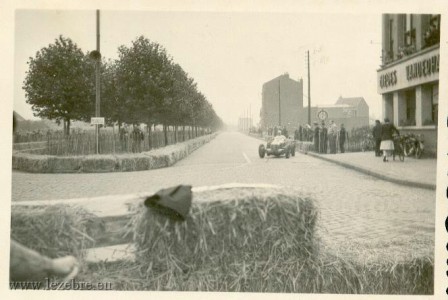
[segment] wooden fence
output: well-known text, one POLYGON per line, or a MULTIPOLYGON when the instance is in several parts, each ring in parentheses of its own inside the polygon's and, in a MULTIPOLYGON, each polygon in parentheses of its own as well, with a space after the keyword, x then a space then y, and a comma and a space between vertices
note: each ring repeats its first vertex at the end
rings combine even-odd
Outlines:
MULTIPOLYGON (((132 135, 132 134, 120 135, 116 132, 106 131, 101 131, 98 140, 98 148, 100 154, 129 153, 137 153, 174 144, 177 142, 181 142, 204 135, 204 130, 198 129, 197 136, 195 130, 176 131, 167 131, 167 143, 165 143, 164 131, 151 131, 151 144, 148 132, 142 133, 142 137, 132 135)), ((73 133, 68 136, 64 136, 63 134, 58 132, 47 136, 47 155, 53 155, 63 156, 74 155, 87 155, 96 153, 96 137, 94 131, 84 131, 82 132, 73 133)))

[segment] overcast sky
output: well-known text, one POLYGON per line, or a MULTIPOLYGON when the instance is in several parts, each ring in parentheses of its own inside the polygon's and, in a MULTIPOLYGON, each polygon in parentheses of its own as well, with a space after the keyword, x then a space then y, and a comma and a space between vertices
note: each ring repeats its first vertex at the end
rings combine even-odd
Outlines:
MULTIPOLYGON (((218 114, 226 123, 236 123, 238 117, 250 108, 254 119, 258 122, 261 105, 261 92, 263 83, 286 72, 294 79, 304 78, 304 103, 307 103, 307 74, 305 60, 305 52, 310 49, 311 59, 311 87, 312 105, 332 104, 340 97, 364 97, 370 107, 370 115, 381 117, 381 99, 376 90, 376 71, 380 65, 381 45, 381 14, 320 14, 241 12, 158 12, 101 10, 101 52, 105 58, 117 59, 117 48, 121 45, 130 45, 140 34, 164 46, 168 52, 198 84, 198 88, 212 104, 218 114)), ((32 118, 31 108, 25 101, 25 95, 22 87, 29 57, 34 57, 37 51, 53 42, 60 35, 71 38, 83 51, 92 50, 96 47, 95 10, 17 10, 15 16, 14 109, 26 118, 32 118)))

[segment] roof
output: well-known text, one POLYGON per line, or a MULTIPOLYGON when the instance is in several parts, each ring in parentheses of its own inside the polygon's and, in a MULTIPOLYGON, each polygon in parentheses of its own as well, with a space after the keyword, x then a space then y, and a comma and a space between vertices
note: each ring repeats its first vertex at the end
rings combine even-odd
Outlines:
POLYGON ((341 97, 339 97, 335 104, 337 105, 344 104, 351 106, 359 106, 359 104, 363 102, 365 103, 365 101, 363 97, 344 98, 341 97))
POLYGON ((300 82, 290 78, 288 73, 285 73, 272 79, 264 83, 263 86, 265 86, 265 85, 270 83, 275 82, 281 79, 285 79, 298 83, 300 82))
POLYGON ((311 107, 316 109, 323 108, 346 108, 353 107, 353 105, 343 104, 320 104, 322 105, 313 106, 311 107))

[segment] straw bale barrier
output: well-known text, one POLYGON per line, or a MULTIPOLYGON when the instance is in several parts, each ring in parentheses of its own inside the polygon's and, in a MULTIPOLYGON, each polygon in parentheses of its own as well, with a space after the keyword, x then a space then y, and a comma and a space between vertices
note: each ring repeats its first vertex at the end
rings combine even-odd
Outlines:
POLYGON ((140 153, 109 155, 68 156, 63 156, 41 155, 14 151, 12 159, 12 169, 17 170, 35 173, 71 173, 84 172, 89 173, 137 171, 154 169, 167 167, 171 166, 214 138, 217 134, 200 137, 195 139, 146 152, 140 153))
POLYGON ((137 252, 136 262, 145 272, 151 289, 200 290, 231 290, 235 291, 250 290, 283 290, 285 286, 300 284, 295 280, 306 262, 315 256, 317 252, 314 230, 317 217, 317 210, 311 199, 300 197, 293 193, 249 190, 245 192, 230 190, 226 192, 205 192, 197 194, 189 215, 185 222, 177 222, 144 208, 131 219, 129 232, 133 234, 137 252))
MULTIPOLYGON (((364 263, 352 257, 335 255, 320 240, 317 235, 318 208, 313 201, 296 190, 239 188, 194 192, 194 202, 189 216, 185 222, 175 222, 154 213, 141 206, 137 207, 138 211, 132 218, 127 229, 132 234, 136 247, 136 262, 115 262, 102 271, 102 266, 91 266, 96 275, 85 274, 83 280, 106 280, 114 282, 114 289, 125 290, 219 291, 233 292, 310 293, 364 294, 434 294, 434 260, 429 256, 412 257, 399 261, 381 259, 364 263)), ((369 249, 358 249, 362 252, 369 249)))
POLYGON ((104 225, 101 219, 91 213, 80 207, 65 205, 52 205, 48 206, 12 206, 11 217, 11 238, 27 247, 37 251, 42 254, 52 258, 70 255, 81 257, 84 249, 91 247, 95 244, 95 238, 104 233, 104 225))

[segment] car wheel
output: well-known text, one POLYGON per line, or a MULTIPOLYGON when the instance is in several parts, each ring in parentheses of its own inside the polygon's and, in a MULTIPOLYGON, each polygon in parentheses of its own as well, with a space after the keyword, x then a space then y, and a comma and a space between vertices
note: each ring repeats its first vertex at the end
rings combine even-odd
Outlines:
POLYGON ((259 153, 260 158, 264 158, 266 151, 265 152, 265 147, 262 143, 259 147, 258 151, 259 153))

